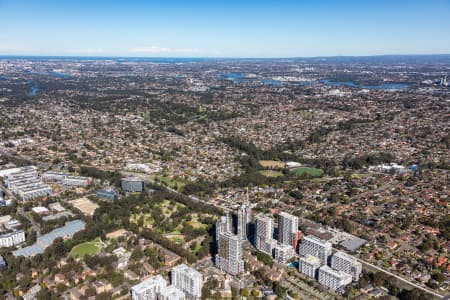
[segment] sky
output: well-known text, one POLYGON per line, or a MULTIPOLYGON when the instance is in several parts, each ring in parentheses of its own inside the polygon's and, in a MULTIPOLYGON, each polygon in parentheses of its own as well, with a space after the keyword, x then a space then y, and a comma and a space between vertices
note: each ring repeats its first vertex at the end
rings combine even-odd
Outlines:
POLYGON ((167 0, 161 1, 141 0, 0 0, 0 55, 120 56, 147 57, 291 57, 404 54, 450 54, 450 0, 273 0, 227 0, 167 0))

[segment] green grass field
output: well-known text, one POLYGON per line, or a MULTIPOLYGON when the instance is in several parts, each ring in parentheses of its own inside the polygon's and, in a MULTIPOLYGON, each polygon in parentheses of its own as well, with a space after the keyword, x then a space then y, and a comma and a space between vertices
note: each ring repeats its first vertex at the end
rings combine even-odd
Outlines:
POLYGON ((314 116, 314 113, 306 110, 300 110, 298 111, 301 116, 302 117, 307 120, 312 120, 314 116))
POLYGON ((291 171, 294 174, 298 176, 300 176, 303 174, 307 174, 313 177, 321 177, 323 174, 324 173, 322 169, 313 168, 307 167, 298 167, 300 168, 296 168, 291 171))
POLYGON ((167 185, 168 186, 175 189, 180 192, 181 192, 186 184, 186 182, 181 179, 177 179, 167 176, 161 175, 157 175, 152 178, 156 179, 160 182, 167 185))
POLYGON ((98 238, 93 241, 80 244, 72 248, 70 255, 76 258, 82 258, 86 255, 94 255, 100 252, 101 250, 105 245, 100 239, 101 238, 98 238))
POLYGON ((260 170, 259 173, 264 176, 267 177, 279 177, 283 176, 283 173, 279 171, 267 170, 260 170))

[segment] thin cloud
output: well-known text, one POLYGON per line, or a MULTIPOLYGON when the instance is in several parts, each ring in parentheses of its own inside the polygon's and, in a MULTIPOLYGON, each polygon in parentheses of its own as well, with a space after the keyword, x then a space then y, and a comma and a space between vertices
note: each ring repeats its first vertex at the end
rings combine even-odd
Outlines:
POLYGON ((104 52, 103 49, 99 48, 83 48, 81 49, 77 49, 65 51, 67 53, 84 54, 99 54, 104 52))
POLYGON ((0 51, 3 52, 14 52, 21 51, 21 49, 15 45, 11 44, 3 44, 1 45, 0 46, 0 51))
POLYGON ((200 49, 194 48, 172 48, 156 46, 143 46, 141 47, 130 48, 130 52, 135 53, 160 54, 175 53, 198 53, 200 49))

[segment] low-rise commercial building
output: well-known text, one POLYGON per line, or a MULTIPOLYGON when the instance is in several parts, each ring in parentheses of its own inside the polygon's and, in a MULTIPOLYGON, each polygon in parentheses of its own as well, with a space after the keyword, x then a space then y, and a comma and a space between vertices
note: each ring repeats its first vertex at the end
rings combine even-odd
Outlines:
POLYGON ((96 196, 100 198, 106 199, 112 201, 117 200, 117 199, 119 195, 117 191, 113 189, 101 189, 97 191, 96 192, 96 196))
POLYGON ((41 197, 45 197, 52 194, 52 189, 47 185, 42 182, 38 177, 37 168, 32 166, 20 168, 18 172, 8 173, 5 177, 5 183, 9 190, 14 193, 20 196, 24 201, 29 200, 41 197))
POLYGON ((129 177, 125 178, 122 178, 121 181, 121 187, 124 191, 129 192, 141 192, 144 190, 145 186, 145 184, 143 180, 137 177, 129 177))
POLYGON ((24 231, 20 230, 19 231, 15 231, 13 232, 0 235, 0 247, 12 247, 20 244, 24 242, 25 242, 25 235, 24 231))
POLYGON ((55 229, 48 233, 40 236, 33 245, 19 249, 13 252, 13 256, 20 256, 31 257, 37 254, 43 253, 47 247, 53 243, 55 239, 60 238, 66 239, 70 238, 77 232, 85 229, 85 222, 78 220, 66 222, 65 226, 55 229))
POLYGON ((57 182, 61 183, 61 184, 73 187, 82 186, 86 186, 90 184, 92 178, 80 176, 74 176, 68 173, 60 172, 48 171, 43 173, 42 172, 41 178, 46 181, 50 181, 57 182))

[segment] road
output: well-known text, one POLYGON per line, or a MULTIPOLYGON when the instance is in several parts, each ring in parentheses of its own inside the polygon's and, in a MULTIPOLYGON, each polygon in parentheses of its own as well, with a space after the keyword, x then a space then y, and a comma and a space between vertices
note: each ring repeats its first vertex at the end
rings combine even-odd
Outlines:
MULTIPOLYGON (((31 165, 36 164, 28 157, 26 157, 18 155, 11 154, 5 147, 0 147, 0 155, 2 155, 10 158, 17 159, 24 161, 31 165)), ((48 164, 41 164, 44 165, 50 165, 48 164)))
POLYGON ((362 263, 363 267, 381 272, 388 275, 393 277, 400 281, 406 285, 416 288, 428 294, 432 295, 438 299, 442 299, 445 297, 444 296, 430 289, 424 287, 408 280, 387 270, 381 268, 366 261, 356 258, 360 263, 362 263))
POLYGON ((303 296, 304 297, 300 299, 311 299, 330 300, 334 298, 333 296, 319 291, 315 289, 316 288, 310 286, 301 280, 297 278, 293 278, 289 276, 285 276, 286 281, 282 282, 292 289, 295 289, 299 294, 303 296))
POLYGON ((18 207, 17 210, 17 214, 21 215, 22 216, 28 220, 32 225, 32 226, 36 233, 38 238, 41 234, 41 232, 39 224, 36 223, 34 219, 25 212, 22 207, 18 207))

